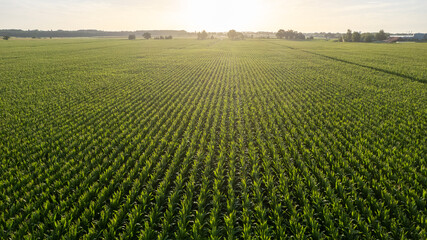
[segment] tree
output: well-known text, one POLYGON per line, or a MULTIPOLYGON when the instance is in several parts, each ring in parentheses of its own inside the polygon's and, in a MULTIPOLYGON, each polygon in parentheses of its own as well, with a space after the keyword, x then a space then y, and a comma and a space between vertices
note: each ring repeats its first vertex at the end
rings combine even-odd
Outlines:
POLYGON ((387 35, 384 31, 385 30, 381 30, 375 35, 375 38, 377 41, 381 41, 386 40, 388 36, 387 35))
POLYGON ((136 38, 135 34, 130 34, 128 37, 129 40, 135 40, 136 38))
POLYGON ((234 30, 230 30, 227 34, 228 38, 229 38, 233 40, 244 40, 245 37, 243 33, 239 32, 237 32, 237 31, 233 29, 234 30))
POLYGON ((288 39, 297 39, 297 35, 298 35, 297 31, 291 30, 287 30, 285 33, 285 38, 288 39))
POLYGON ((284 37, 287 39, 294 39, 294 31, 292 30, 287 30, 286 32, 285 30, 284 37))
POLYGON ((352 41, 355 42, 360 42, 361 38, 361 33, 359 32, 355 32, 357 31, 353 32, 352 37, 352 41))
POLYGON ((283 39, 284 38, 286 34, 284 30, 282 29, 281 29, 276 33, 276 37, 279 39, 283 39))
POLYGON ((197 33, 198 40, 203 40, 207 39, 208 35, 206 31, 204 30, 201 32, 197 33))
POLYGON ((146 31, 143 35, 144 38, 146 39, 150 39, 151 37, 151 33, 147 32, 146 31))
POLYGON ((366 42, 372 42, 375 38, 375 36, 371 33, 363 33, 361 36, 361 41, 366 42))
POLYGON ((8 36, 3 36, 3 40, 7 40, 11 37, 8 36))
POLYGON ((230 30, 227 34, 228 38, 233 39, 231 40, 235 40, 236 39, 238 34, 237 35, 237 31, 233 29, 234 30, 230 30))
POLYGON ((305 35, 304 34, 297 31, 291 30, 283 31, 285 30, 281 29, 276 33, 276 37, 280 39, 284 38, 286 39, 303 40, 305 39, 305 35))
POLYGON ((352 32, 349 28, 347 31, 347 32, 343 37, 344 42, 351 42, 352 40, 352 32))
POLYGON ((305 40, 305 35, 304 34, 300 32, 301 33, 297 33, 296 38, 296 39, 301 40, 305 40))

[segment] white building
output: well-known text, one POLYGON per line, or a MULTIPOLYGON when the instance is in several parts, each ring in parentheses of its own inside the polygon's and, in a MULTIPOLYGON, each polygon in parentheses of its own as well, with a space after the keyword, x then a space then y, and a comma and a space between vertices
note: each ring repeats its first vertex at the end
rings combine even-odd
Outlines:
POLYGON ((427 40, 427 34, 423 33, 417 33, 413 34, 398 34, 390 35, 390 38, 396 38, 400 41, 420 41, 427 40))

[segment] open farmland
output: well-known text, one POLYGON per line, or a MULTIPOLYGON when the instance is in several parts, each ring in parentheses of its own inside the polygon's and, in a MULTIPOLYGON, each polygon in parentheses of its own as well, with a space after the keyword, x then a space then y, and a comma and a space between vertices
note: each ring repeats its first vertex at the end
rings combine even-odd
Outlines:
POLYGON ((0 239, 40 238, 65 239, 258 239, 312 238, 349 239, 427 239, 427 44, 370 44, 319 42, 297 42, 274 40, 221 41, 173 40, 168 41, 103 39, 21 40, 0 41, 0 239))

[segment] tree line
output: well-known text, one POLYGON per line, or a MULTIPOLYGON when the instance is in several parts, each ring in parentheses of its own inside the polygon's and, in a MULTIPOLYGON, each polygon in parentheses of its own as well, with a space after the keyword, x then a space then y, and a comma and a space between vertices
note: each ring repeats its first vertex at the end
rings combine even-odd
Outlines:
POLYGON ((168 36, 172 35, 174 37, 190 37, 194 36, 194 33, 183 30, 153 30, 145 29, 147 30, 127 31, 114 31, 86 30, 77 30, 73 31, 61 30, 51 30, 47 31, 43 30, 31 30, 9 29, 0 29, 0 36, 4 36, 24 38, 60 38, 83 37, 126 37, 132 34, 139 36, 146 32, 150 32, 152 35, 159 36, 168 36))
MULTIPOLYGON (((172 35, 167 35, 169 36, 157 36, 153 38, 155 39, 159 39, 163 40, 164 39, 168 40, 169 39, 173 39, 172 35)), ((142 37, 145 39, 151 39, 152 37, 151 33, 150 32, 146 32, 142 34, 142 37)), ((130 34, 128 37, 129 40, 134 40, 136 39, 136 35, 134 34, 130 34)))
POLYGON ((228 38, 232 39, 233 40, 243 40, 245 38, 243 33, 239 32, 237 32, 237 31, 233 29, 231 30, 227 33, 228 38))
POLYGON ((197 39, 200 40, 204 40, 208 38, 208 34, 204 29, 202 32, 198 32, 197 35, 197 39))
POLYGON ((339 40, 343 42, 365 42, 382 41, 386 40, 389 36, 389 34, 384 32, 384 30, 381 30, 377 33, 363 33, 355 31, 353 33, 352 30, 348 29, 346 34, 342 35, 340 39, 339 40))
MULTIPOLYGON (((233 30, 229 30, 227 34, 227 37, 232 40, 244 40, 245 38, 244 34, 241 32, 235 31, 237 30, 231 29, 233 30)), ((198 32, 197 35, 197 39, 200 40, 205 40, 209 38, 209 37, 207 32, 204 29, 202 32, 198 32)), ((213 34, 210 38, 213 39, 215 39, 214 38, 213 34)))
POLYGON ((276 33, 276 37, 279 39, 283 39, 284 38, 290 40, 303 40, 305 39, 305 35, 303 33, 296 31, 292 30, 288 30, 286 31, 282 29, 281 29, 276 33))

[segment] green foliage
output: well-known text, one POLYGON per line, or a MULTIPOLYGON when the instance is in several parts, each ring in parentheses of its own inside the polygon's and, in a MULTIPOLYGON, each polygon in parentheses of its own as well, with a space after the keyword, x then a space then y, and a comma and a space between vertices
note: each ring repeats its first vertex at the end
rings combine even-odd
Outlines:
POLYGON ((361 36, 361 40, 364 42, 373 42, 375 38, 375 35, 371 33, 362 33, 361 36))
POLYGON ((353 42, 360 42, 361 40, 361 34, 360 32, 356 32, 356 31, 352 33, 352 38, 351 38, 353 42))
POLYGON ((202 32, 198 32, 197 35, 197 39, 200 40, 206 40, 208 38, 208 34, 204 29, 202 32))
POLYGON ((384 30, 380 30, 379 32, 375 34, 371 33, 367 33, 353 32, 349 29, 348 29, 346 34, 342 36, 342 38, 341 40, 345 42, 361 42, 359 41, 368 42, 373 42, 374 40, 378 41, 382 41, 387 39, 389 35, 390 34, 385 33, 384 30))
POLYGON ((151 37, 151 33, 147 32, 143 33, 143 38, 146 39, 150 39, 151 37))
POLYGON ((286 34, 284 30, 282 29, 281 29, 276 33, 276 37, 279 39, 283 39, 284 38, 286 34))
POLYGON ((283 38, 287 39, 296 40, 303 40, 305 39, 305 35, 304 34, 293 30, 289 30, 285 31, 282 29, 281 29, 276 33, 276 37, 279 39, 283 39, 283 38))
POLYGON ((427 115, 426 56, 418 53, 427 49, 423 44, 392 45, 388 44, 343 44, 321 41, 288 41, 266 40, 236 41, 202 41, 179 39, 172 41, 141 41, 137 44, 119 39, 60 39, 50 40, 0 42, 0 77, 0 239, 311 239, 425 239, 427 226, 426 137, 427 115))
POLYGON ((244 38, 244 37, 243 33, 239 32, 237 32, 237 31, 233 29, 234 30, 230 30, 227 34, 228 38, 232 40, 243 40, 244 38))
POLYGON ((388 38, 388 34, 383 31, 385 30, 380 30, 379 32, 375 34, 375 39, 378 41, 382 41, 387 39, 388 38))
POLYGON ((349 29, 348 28, 347 32, 343 37, 343 41, 346 42, 350 42, 352 41, 352 37, 353 35, 351 30, 349 29))

